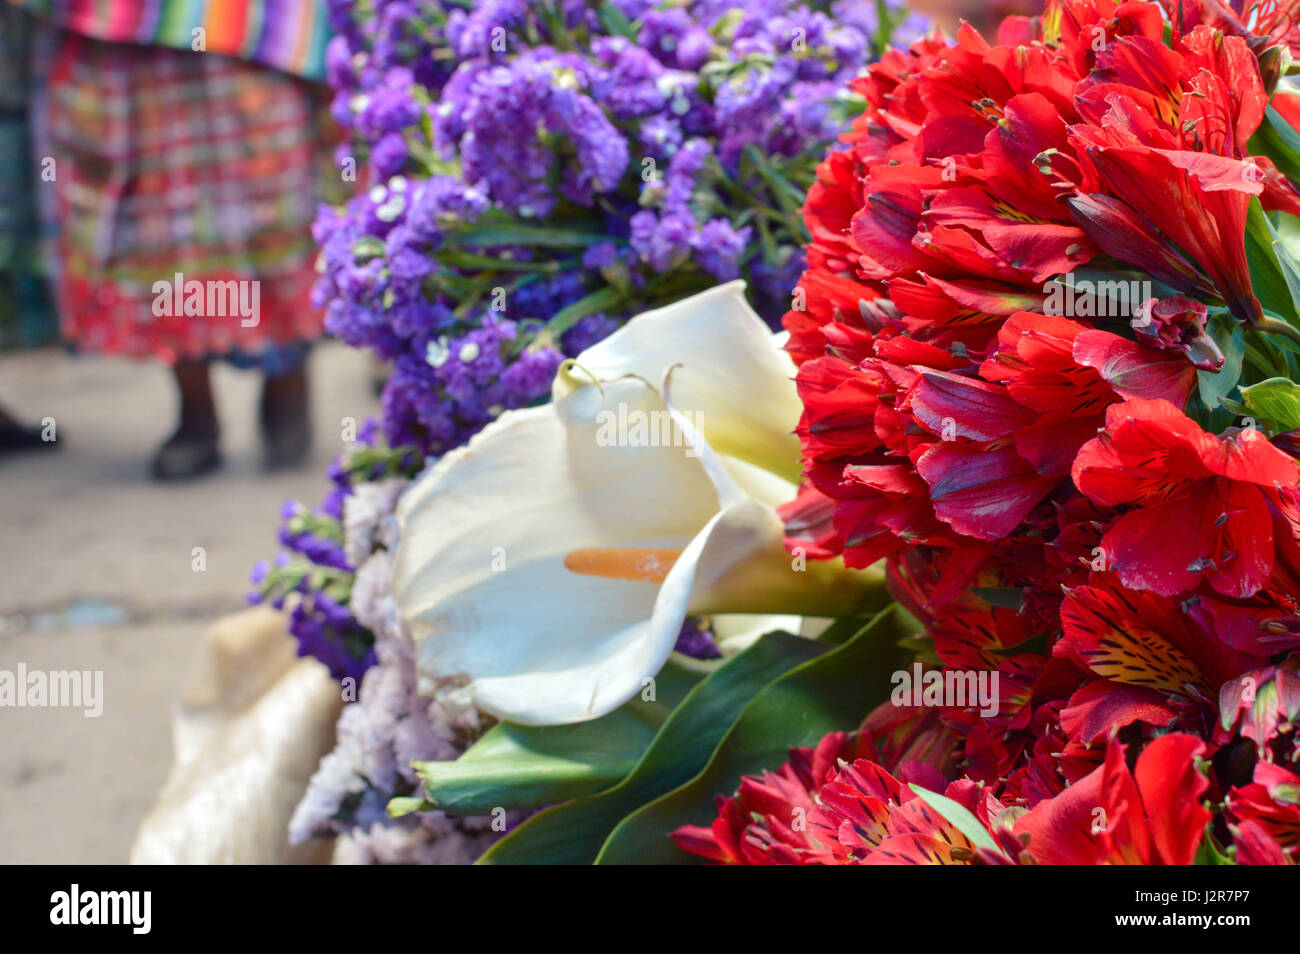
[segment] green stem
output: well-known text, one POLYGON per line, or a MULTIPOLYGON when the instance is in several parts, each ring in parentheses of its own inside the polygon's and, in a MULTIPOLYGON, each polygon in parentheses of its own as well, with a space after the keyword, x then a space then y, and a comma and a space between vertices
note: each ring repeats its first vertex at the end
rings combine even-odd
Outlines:
POLYGON ((1255 321, 1255 328, 1263 332, 1280 335, 1300 344, 1300 330, 1288 323, 1279 319, 1265 315, 1255 321))

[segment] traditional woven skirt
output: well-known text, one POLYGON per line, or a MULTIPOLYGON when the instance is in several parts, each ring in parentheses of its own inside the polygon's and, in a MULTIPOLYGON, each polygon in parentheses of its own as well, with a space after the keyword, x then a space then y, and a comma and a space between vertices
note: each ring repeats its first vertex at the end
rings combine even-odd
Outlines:
POLYGON ((55 212, 58 224, 56 285, 65 338, 80 350, 155 357, 165 362, 234 355, 273 366, 298 343, 319 336, 323 317, 308 304, 316 257, 309 230, 318 198, 324 144, 319 125, 318 92, 304 81, 281 72, 222 55, 104 42, 62 30, 51 54, 42 138, 50 153, 55 212))

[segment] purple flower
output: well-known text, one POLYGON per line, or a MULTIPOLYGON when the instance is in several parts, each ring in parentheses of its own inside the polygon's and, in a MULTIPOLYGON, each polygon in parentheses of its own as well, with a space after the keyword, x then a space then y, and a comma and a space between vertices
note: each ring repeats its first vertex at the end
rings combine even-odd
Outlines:
POLYGON ((372 166, 379 177, 386 179, 402 171, 409 156, 409 148, 403 134, 396 132, 390 132, 383 136, 375 145, 370 156, 372 166))
POLYGON ((694 220, 688 212, 673 212, 660 216, 650 211, 644 211, 634 216, 631 221, 631 246, 655 272, 666 272, 689 257, 696 228, 694 220))
POLYGON ((581 264, 584 269, 596 270, 608 267, 618 262, 617 248, 613 242, 601 242, 590 245, 583 254, 581 264))
POLYGON ((416 123, 421 115, 421 109, 410 94, 411 77, 407 70, 394 69, 388 78, 388 84, 371 92, 357 122, 358 129, 367 135, 381 136, 386 133, 397 132, 416 123))
POLYGON ((738 262, 748 243, 751 229, 747 226, 738 231, 725 219, 719 218, 706 223, 691 242, 699 265, 720 282, 736 278, 739 273, 738 262))

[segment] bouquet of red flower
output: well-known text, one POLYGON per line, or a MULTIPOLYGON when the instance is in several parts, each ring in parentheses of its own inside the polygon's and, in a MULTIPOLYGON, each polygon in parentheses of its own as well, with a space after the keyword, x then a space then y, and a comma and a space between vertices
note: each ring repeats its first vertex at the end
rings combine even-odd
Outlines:
POLYGON ((892 593, 923 623, 918 668, 898 695, 935 711, 884 705, 858 733, 797 750, 780 772, 747 778, 710 828, 681 828, 678 843, 707 857, 748 863, 1103 862, 1184 864, 1230 856, 1240 863, 1294 863, 1300 847, 1300 778, 1294 728, 1300 709, 1300 429, 1300 273, 1288 250, 1300 219, 1300 99, 1285 84, 1300 32, 1278 3, 1057 1, 1039 19, 1008 18, 993 44, 971 28, 890 53, 853 87, 869 104, 806 198, 809 264, 785 321, 804 412, 799 427, 807 479, 786 515, 791 547, 861 568, 886 558, 892 593), (996 689, 992 706, 951 698, 977 674, 996 689))

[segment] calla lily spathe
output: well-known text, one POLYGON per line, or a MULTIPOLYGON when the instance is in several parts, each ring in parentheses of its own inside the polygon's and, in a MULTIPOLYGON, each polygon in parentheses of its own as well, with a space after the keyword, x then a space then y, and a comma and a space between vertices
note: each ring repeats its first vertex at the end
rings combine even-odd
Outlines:
POLYGON ((418 645, 422 687, 447 702, 472 705, 501 718, 525 724, 568 724, 605 715, 641 691, 668 659, 687 614, 764 613, 835 616, 884 604, 880 574, 846 570, 841 563, 793 561, 783 546, 784 526, 773 507, 794 497, 800 450, 792 434, 799 412, 792 365, 743 298, 743 283, 735 282, 643 315, 560 370, 551 405, 506 413, 464 447, 446 456, 412 486, 397 512, 402 531, 393 590, 418 645), (667 414, 680 440, 609 439, 614 420, 663 421, 667 414))

